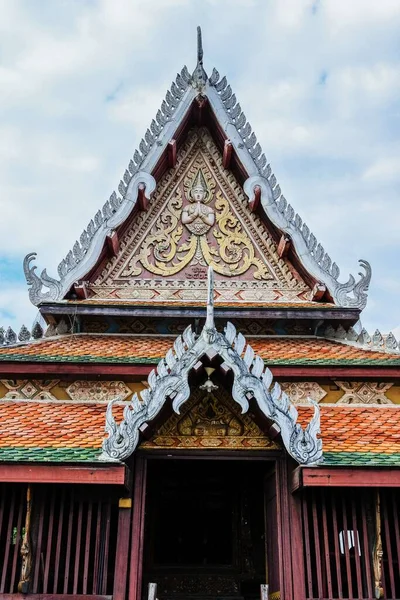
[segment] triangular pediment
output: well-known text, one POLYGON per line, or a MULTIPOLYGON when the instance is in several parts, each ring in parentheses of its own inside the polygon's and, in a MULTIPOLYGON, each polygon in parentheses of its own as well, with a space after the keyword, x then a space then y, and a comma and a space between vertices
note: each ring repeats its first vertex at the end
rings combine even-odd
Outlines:
MULTIPOLYGON (((35 253, 28 253, 23 262, 31 302, 37 306, 67 300, 132 300, 153 303, 199 301, 204 294, 203 262, 214 267, 217 274, 216 294, 219 302, 258 302, 265 305, 275 302, 297 303, 302 309, 305 298, 360 312, 366 305, 371 269, 367 261, 359 260, 363 270, 358 281, 351 275, 345 283, 339 282, 340 270, 310 229, 285 198, 269 163, 227 80, 214 68, 208 78, 202 63, 202 52, 198 52, 198 64, 192 75, 185 66, 177 76, 129 163, 118 186, 87 226, 58 267, 59 280, 49 276, 44 268, 40 275, 36 272, 35 253), (216 145, 200 130, 201 159, 205 170, 211 170, 210 183, 215 183, 215 194, 208 196, 206 212, 214 211, 215 224, 210 216, 208 231, 189 232, 188 221, 182 218, 186 201, 184 180, 194 159, 193 135, 187 138, 188 130, 205 124, 213 134, 216 145), (226 222, 227 234, 218 220, 217 191, 228 201, 230 213, 226 222), (172 229, 171 215, 160 217, 162 207, 176 211, 176 228, 172 229), (203 236, 203 247, 195 242, 193 236, 203 236), (180 191, 182 204, 179 208, 177 195, 180 191), (152 235, 153 247, 146 246, 152 235), (154 246, 155 236, 159 238, 159 246, 154 246)), ((347 312, 351 321, 358 317, 347 312)))
POLYGON ((266 225, 249 207, 248 199, 232 173, 223 167, 222 157, 206 128, 191 130, 178 155, 175 167, 168 170, 158 183, 147 209, 135 213, 121 241, 120 249, 116 256, 108 260, 101 270, 87 285, 88 297, 98 299, 133 300, 147 302, 203 302, 206 296, 207 267, 212 266, 216 275, 215 289, 217 302, 253 303, 262 302, 309 302, 310 290, 288 259, 279 257, 276 243, 266 225))
POLYGON ((235 449, 240 450, 263 449, 278 450, 282 448, 265 433, 248 413, 241 414, 240 406, 236 404, 226 390, 220 387, 211 393, 200 389, 195 390, 189 400, 182 408, 181 414, 174 413, 163 423, 158 427, 149 440, 143 441, 140 446, 141 448, 210 449, 235 449))

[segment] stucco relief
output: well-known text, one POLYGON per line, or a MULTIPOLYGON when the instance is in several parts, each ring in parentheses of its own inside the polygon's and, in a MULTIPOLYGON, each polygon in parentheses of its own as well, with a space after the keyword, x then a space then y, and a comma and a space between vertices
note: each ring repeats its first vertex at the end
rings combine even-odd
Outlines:
POLYGON ((393 383, 377 382, 370 382, 338 381, 335 380, 335 384, 342 390, 344 391, 344 395, 339 399, 338 404, 392 404, 392 401, 386 396, 386 392, 393 386, 393 383))
POLYGON ((195 391, 180 415, 174 413, 159 429, 150 440, 144 441, 140 446, 146 448, 216 448, 249 449, 259 448, 275 450, 281 448, 265 434, 248 414, 241 414, 239 407, 232 400, 222 387, 212 393, 205 393, 200 390, 195 391))
POLYGON ((328 393, 316 382, 282 382, 281 385, 282 390, 286 392, 294 404, 313 404, 309 400, 319 403, 328 393))
POLYGON ((51 391, 59 382, 59 380, 0 380, 1 383, 5 386, 8 391, 3 397, 9 399, 56 400, 56 398, 51 391))
POLYGON ((117 395, 123 400, 132 392, 122 381, 94 381, 78 380, 67 387, 66 392, 72 400, 79 401, 109 401, 117 395))
POLYGON ((150 231, 141 244, 139 253, 131 260, 122 272, 122 277, 137 276, 145 270, 154 274, 168 277, 177 274, 189 265, 212 266, 215 272, 228 277, 246 274, 253 266, 252 277, 257 280, 274 280, 274 276, 268 264, 257 256, 253 241, 241 224, 205 162, 200 153, 190 168, 182 186, 177 188, 170 202, 158 216, 150 231))

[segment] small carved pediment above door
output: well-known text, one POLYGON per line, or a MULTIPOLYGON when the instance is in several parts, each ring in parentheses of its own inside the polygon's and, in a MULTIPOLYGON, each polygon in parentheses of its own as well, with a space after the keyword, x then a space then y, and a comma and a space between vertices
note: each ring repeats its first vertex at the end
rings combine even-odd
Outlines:
POLYGON ((181 414, 174 413, 157 431, 150 440, 145 441, 141 444, 141 448, 180 448, 185 449, 194 448, 255 449, 267 449, 276 450, 281 448, 260 429, 249 413, 241 414, 240 408, 231 398, 228 392, 220 388, 213 393, 208 393, 202 390, 196 390, 182 410, 181 414))

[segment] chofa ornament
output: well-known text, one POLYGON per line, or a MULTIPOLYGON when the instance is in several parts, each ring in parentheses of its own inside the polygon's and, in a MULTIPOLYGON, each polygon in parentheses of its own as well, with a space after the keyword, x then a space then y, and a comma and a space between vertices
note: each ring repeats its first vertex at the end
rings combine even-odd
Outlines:
POLYGON ((314 406, 314 415, 305 430, 297 422, 298 413, 295 406, 277 382, 273 383, 272 373, 264 364, 262 358, 257 355, 241 333, 237 333, 235 327, 228 321, 223 334, 215 329, 213 305, 213 271, 210 266, 208 273, 208 289, 207 318, 202 332, 196 337, 190 326, 176 339, 173 347, 151 372, 148 378, 149 387, 140 393, 140 397, 135 393, 130 403, 125 406, 122 423, 117 424, 113 415, 113 405, 119 398, 110 402, 107 406, 105 431, 108 435, 103 442, 102 460, 125 460, 132 454, 138 443, 141 426, 155 418, 167 400, 171 400, 173 410, 179 414, 181 406, 189 399, 191 392, 188 379, 191 370, 203 356, 210 353, 217 354, 223 359, 225 367, 233 372, 232 398, 240 405, 243 414, 249 410, 249 399, 254 398, 263 414, 280 428, 282 440, 289 454, 300 464, 316 464, 322 462, 322 440, 317 437, 320 432, 320 411, 316 402, 310 401, 314 406))

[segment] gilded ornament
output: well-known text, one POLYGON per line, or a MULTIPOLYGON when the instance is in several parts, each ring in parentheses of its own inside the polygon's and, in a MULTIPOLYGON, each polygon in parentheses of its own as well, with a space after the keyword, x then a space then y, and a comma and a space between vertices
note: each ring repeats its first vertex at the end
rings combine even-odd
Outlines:
POLYGON ((229 277, 241 275, 247 272, 251 267, 255 267, 254 278, 261 280, 272 280, 273 276, 266 264, 255 255, 254 244, 231 209, 229 203, 220 190, 214 195, 216 182, 205 167, 204 159, 200 156, 189 171, 190 179, 186 177, 184 183, 186 202, 183 202, 182 191, 178 186, 174 198, 166 206, 143 241, 138 255, 131 260, 127 268, 122 272, 122 276, 135 277, 142 273, 142 267, 155 275, 171 276, 181 271, 191 263, 212 266, 217 273, 229 277), (207 205, 215 200, 215 208, 207 205))

